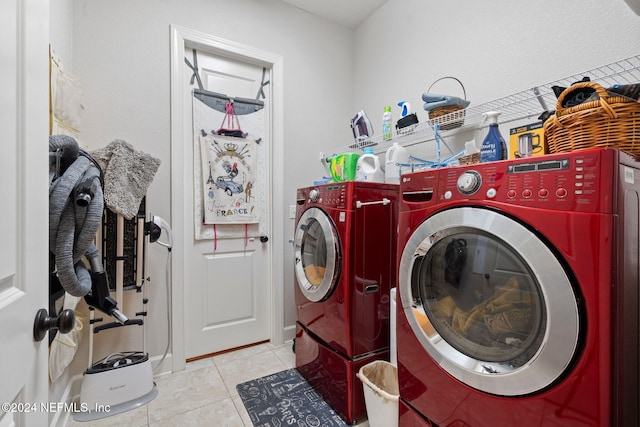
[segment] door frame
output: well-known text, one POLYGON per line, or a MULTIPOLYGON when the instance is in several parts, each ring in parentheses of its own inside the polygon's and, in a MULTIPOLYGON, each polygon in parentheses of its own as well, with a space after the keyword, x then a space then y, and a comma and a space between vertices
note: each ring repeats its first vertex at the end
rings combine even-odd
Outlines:
POLYGON ((276 344, 282 343, 284 338, 283 325, 283 278, 284 226, 282 221, 284 217, 283 178, 284 165, 283 74, 283 60, 282 56, 218 37, 176 25, 171 25, 171 79, 171 219, 174 235, 171 275, 172 287, 171 293, 172 303, 172 370, 176 372, 185 369, 185 335, 184 304, 185 262, 184 255, 188 236, 194 232, 186 226, 185 204, 194 202, 185 199, 183 188, 185 184, 184 171, 192 160, 186 153, 184 141, 192 141, 192 126, 184 126, 188 119, 184 113, 183 80, 188 77, 184 69, 185 46, 218 56, 261 66, 270 69, 271 101, 270 145, 272 150, 267 154, 271 165, 271 180, 272 196, 268 202, 270 228, 268 234, 270 241, 266 262, 269 270, 270 314, 270 342, 276 344))

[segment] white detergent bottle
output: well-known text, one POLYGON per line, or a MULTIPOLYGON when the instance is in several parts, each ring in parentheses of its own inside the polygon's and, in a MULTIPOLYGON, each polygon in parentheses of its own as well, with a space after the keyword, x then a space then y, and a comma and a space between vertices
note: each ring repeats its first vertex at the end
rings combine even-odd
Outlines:
POLYGON ((379 157, 374 152, 372 147, 364 147, 364 154, 358 158, 356 169, 356 181, 379 182, 384 182, 384 173, 381 168, 379 157))
POLYGON ((406 149, 396 142, 394 142, 391 147, 388 148, 385 155, 385 182, 389 183, 398 184, 400 183, 401 168, 399 164, 409 164, 409 156, 406 149))

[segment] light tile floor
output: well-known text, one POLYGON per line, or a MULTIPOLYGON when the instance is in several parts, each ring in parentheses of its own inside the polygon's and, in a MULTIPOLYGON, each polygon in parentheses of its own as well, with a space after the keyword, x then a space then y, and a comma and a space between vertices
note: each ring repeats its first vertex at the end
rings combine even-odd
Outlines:
MULTIPOLYGON (((69 418, 65 427, 122 427, 168 427, 183 426, 252 427, 252 423, 236 390, 236 385, 257 378, 295 367, 295 356, 292 350, 291 341, 279 346, 268 344, 262 344, 188 363, 185 370, 156 380, 159 394, 152 402, 140 408, 121 414, 90 422, 77 422, 69 418)), ((369 424, 365 422, 358 427, 365 427, 369 424)))

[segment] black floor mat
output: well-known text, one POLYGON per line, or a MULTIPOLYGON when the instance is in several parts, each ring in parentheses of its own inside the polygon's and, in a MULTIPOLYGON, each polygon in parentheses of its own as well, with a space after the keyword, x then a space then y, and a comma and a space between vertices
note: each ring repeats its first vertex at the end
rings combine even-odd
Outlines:
POLYGON ((314 389, 299 373, 296 369, 290 369, 237 385, 236 388, 255 427, 298 425, 330 427, 347 426, 343 419, 334 411, 314 389))

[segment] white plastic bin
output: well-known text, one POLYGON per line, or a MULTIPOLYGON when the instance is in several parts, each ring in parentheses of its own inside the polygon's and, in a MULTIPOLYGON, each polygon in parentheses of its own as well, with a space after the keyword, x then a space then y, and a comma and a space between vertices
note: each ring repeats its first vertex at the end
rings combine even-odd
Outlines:
POLYGON ((394 427, 398 426, 399 388, 397 371, 397 367, 387 361, 379 360, 368 363, 361 368, 357 374, 358 378, 362 381, 363 385, 366 409, 370 427, 394 427))

